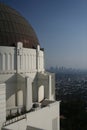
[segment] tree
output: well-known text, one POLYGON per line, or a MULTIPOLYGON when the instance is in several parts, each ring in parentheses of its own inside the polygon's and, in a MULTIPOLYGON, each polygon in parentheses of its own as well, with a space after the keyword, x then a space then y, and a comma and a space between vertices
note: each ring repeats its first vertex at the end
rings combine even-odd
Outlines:
POLYGON ((61 102, 61 116, 62 114, 65 118, 66 119, 61 119, 61 130, 86 130, 87 128, 87 113, 85 109, 85 101, 84 103, 81 99, 77 99, 73 101, 72 99, 70 102, 70 100, 66 102, 61 102))

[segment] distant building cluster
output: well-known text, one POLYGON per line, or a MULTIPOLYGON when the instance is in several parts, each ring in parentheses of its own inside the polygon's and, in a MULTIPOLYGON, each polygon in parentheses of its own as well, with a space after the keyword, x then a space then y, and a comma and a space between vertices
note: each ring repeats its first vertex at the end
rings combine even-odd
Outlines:
POLYGON ((72 73, 82 73, 84 72, 82 71, 87 72, 87 70, 76 69, 72 68, 68 68, 61 66, 63 67, 59 67, 55 66, 57 67, 51 67, 48 69, 50 72, 61 73, 71 74, 72 73))
POLYGON ((66 101, 80 99, 86 102, 87 104, 87 74, 83 72, 84 73, 76 73, 72 74, 74 73, 68 74, 63 74, 65 73, 61 74, 57 73, 56 76, 56 95, 57 99, 61 99, 62 101, 66 101))

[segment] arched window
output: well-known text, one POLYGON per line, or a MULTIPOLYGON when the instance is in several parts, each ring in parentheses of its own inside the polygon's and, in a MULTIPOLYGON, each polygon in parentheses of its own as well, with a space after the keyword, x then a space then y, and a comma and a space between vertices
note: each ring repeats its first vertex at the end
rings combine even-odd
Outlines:
POLYGON ((44 87, 45 86, 41 85, 38 90, 38 102, 41 102, 44 98, 44 87))
POLYGON ((19 106, 23 106, 23 91, 22 90, 18 90, 17 95, 17 105, 19 106))

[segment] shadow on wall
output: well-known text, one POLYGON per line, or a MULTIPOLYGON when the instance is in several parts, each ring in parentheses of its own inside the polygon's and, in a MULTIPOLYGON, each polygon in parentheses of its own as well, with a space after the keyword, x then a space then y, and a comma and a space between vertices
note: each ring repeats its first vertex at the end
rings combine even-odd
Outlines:
MULTIPOLYGON (((20 89, 21 90, 23 91, 23 95, 26 95, 25 94, 25 78, 18 74, 15 74, 9 78, 5 83, 6 83, 6 103, 7 107, 10 107, 18 105, 17 104, 17 93, 20 89)), ((25 103, 25 98, 23 98, 23 103, 25 103)), ((24 97, 26 96, 22 96, 24 97)))
POLYGON ((36 127, 27 126, 27 129, 25 130, 43 130, 45 129, 34 128, 36 127))
POLYGON ((32 92, 33 99, 33 102, 41 102, 39 101, 43 99, 41 98, 45 99, 45 98, 49 99, 49 86, 48 88, 49 84, 48 79, 48 75, 38 72, 36 75, 32 84, 32 90, 33 94, 32 92))

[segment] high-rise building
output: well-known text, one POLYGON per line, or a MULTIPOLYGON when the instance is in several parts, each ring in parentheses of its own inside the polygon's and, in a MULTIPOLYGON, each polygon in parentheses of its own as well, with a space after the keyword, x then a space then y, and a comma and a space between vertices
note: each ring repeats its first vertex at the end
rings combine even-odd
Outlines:
POLYGON ((41 48, 37 37, 35 32, 32 27, 27 21, 24 17, 23 17, 15 10, 1 3, 0 4, 0 129, 5 130, 59 130, 59 106, 60 102, 59 101, 55 101, 55 75, 51 73, 45 71, 44 64, 44 49, 41 48))

